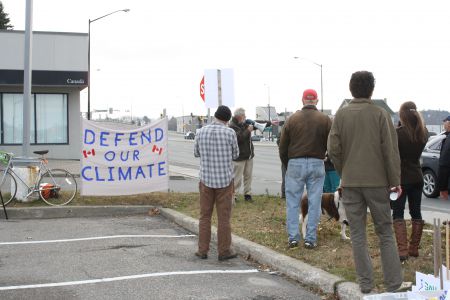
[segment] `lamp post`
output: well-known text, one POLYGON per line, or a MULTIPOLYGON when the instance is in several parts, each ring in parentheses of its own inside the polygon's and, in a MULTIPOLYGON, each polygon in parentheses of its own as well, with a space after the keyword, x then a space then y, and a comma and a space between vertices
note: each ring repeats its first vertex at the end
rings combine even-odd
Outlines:
POLYGON ((90 31, 91 23, 92 23, 98 20, 118 12, 128 12, 131 10, 129 9, 120 9, 122 10, 117 10, 109 13, 100 17, 93 19, 89 19, 88 33, 88 105, 87 118, 89 121, 91 117, 90 104, 90 84, 91 86, 90 77, 90 40, 91 36, 90 31))
POLYGON ((321 93, 321 110, 323 113, 323 78, 322 73, 323 65, 315 62, 306 58, 300 57, 295 56, 294 59, 299 59, 306 60, 310 62, 319 67, 320 67, 320 75, 321 93))

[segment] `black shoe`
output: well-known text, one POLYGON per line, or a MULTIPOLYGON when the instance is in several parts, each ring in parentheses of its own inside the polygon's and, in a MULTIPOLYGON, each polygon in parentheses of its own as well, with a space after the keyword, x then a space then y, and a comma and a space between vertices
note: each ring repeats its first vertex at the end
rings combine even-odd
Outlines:
POLYGON ((361 288, 360 287, 361 293, 366 294, 367 294, 371 293, 372 289, 373 288, 361 288))
POLYGON ((245 201, 252 202, 253 202, 252 196, 250 195, 244 195, 244 197, 245 201))
POLYGON ((207 257, 207 254, 203 254, 199 252, 196 252, 195 255, 196 256, 201 259, 207 259, 208 255, 207 257))
POLYGON ((218 256, 218 260, 221 261, 223 261, 235 258, 238 256, 237 253, 231 253, 227 255, 218 256))
POLYGON ((292 240, 288 242, 288 246, 290 249, 297 248, 298 246, 298 241, 294 240, 292 240))
POLYGON ((307 249, 313 249, 317 247, 317 243, 306 241, 304 243, 304 247, 307 249))

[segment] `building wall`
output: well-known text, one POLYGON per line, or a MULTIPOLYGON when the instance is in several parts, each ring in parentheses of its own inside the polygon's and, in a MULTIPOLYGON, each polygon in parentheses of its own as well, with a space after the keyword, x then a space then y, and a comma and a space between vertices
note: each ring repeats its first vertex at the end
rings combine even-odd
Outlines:
MULTIPOLYGON (((88 63, 87 59, 88 49, 88 35, 84 33, 50 32, 33 31, 32 52, 32 70, 34 74, 39 75, 32 78, 32 93, 56 93, 68 95, 68 144, 60 144, 30 145, 30 151, 43 150, 49 150, 48 158, 65 159, 79 159, 81 155, 81 125, 80 102, 80 91, 87 87, 87 79, 88 63)), ((25 32, 14 30, 0 30, 0 73, 4 77, 0 79, 0 92, 7 93, 23 93, 23 76, 17 76, 18 72, 23 72, 24 67, 25 39, 25 32)), ((22 145, 0 145, 0 149, 20 155, 22 154, 22 145)))
MULTIPOLYGON (((87 71, 88 67, 87 60, 88 38, 87 34, 83 33, 37 32, 33 32, 32 51, 32 70, 70 71, 87 71)), ((0 69, 9 70, 23 70, 24 66, 24 31, 6 30, 0 30, 0 39, 1 43, 0 52, 0 69)))
MULTIPOLYGON (((80 94, 78 89, 69 90, 62 88, 44 88, 40 87, 38 88, 33 88, 31 93, 68 93, 68 127, 69 133, 68 138, 70 142, 66 145, 50 145, 52 144, 44 145, 30 145, 30 149, 31 153, 38 150, 50 150, 47 156, 48 158, 63 159, 80 159, 81 151, 81 126, 80 103, 80 94)), ((21 155, 22 151, 22 145, 0 145, 1 150, 14 153, 17 155, 21 155)), ((22 93, 23 91, 18 88, 3 88, 1 92, 13 92, 22 93)))

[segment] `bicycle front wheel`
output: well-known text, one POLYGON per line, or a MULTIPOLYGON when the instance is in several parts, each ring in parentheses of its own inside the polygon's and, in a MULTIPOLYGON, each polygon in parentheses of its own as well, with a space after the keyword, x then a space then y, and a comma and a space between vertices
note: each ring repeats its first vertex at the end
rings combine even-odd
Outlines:
POLYGON ((41 199, 50 205, 54 206, 58 206, 65 205, 72 201, 76 194, 77 190, 77 184, 75 179, 73 175, 67 171, 62 169, 50 169, 41 176, 39 183, 39 192, 41 199))
POLYGON ((11 174, 9 170, 5 173, 4 172, 4 170, 0 170, 0 179, 1 181, 4 174, 4 178, 3 184, 2 182, 0 189, 3 200, 5 206, 9 204, 14 198, 16 194, 17 190, 17 183, 15 178, 11 174))

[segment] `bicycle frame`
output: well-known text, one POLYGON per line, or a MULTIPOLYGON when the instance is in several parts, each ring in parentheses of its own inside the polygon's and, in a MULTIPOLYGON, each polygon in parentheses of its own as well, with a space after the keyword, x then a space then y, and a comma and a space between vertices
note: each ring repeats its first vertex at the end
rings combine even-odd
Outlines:
POLYGON ((46 160, 43 158, 32 158, 12 157, 9 161, 7 166, 3 172, 2 180, 0 185, 4 183, 5 176, 8 171, 25 186, 27 187, 27 195, 24 197, 27 198, 34 193, 39 192, 39 182, 43 174, 49 171, 46 165, 46 160), (38 168, 38 173, 33 184, 29 185, 15 172, 13 168, 15 165, 20 166, 24 166, 28 167, 33 166, 38 168))

